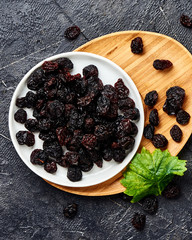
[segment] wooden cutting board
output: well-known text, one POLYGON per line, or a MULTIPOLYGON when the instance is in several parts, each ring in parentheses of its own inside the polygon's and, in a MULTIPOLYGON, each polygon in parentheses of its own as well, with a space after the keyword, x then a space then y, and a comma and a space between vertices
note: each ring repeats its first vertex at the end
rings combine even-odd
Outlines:
MULTIPOLYGON (((168 116, 162 109, 164 103, 166 98, 166 90, 172 86, 180 86, 186 90, 186 98, 183 107, 192 117, 192 56, 185 47, 175 40, 167 36, 160 34, 151 32, 139 31, 125 31, 110 34, 97 38, 79 47, 74 51, 88 52, 100 55, 111 60, 121 67, 132 79, 136 85, 143 100, 147 92, 155 90, 159 93, 159 98, 155 107, 158 111, 160 120, 160 124, 155 132, 158 133, 164 134, 168 140, 168 149, 172 155, 177 155, 186 143, 191 134, 192 126, 192 119, 187 126, 184 126, 179 125, 183 132, 183 138, 181 142, 177 143, 172 140, 170 136, 170 130, 173 125, 177 124, 175 116, 168 116), (130 49, 130 44, 132 39, 139 36, 143 39, 144 48, 144 52, 140 55, 133 54, 130 49), (155 70, 152 65, 155 59, 168 59, 173 63, 173 67, 171 69, 160 71, 155 70)), ((95 186, 79 188, 65 187, 46 181, 51 185, 64 191, 80 195, 93 196, 99 196, 116 194, 124 191, 126 189, 120 184, 120 180, 122 177, 122 172, 109 180, 95 186)), ((148 139, 143 138, 140 145, 140 150, 143 145, 152 152, 155 148, 148 139)), ((144 104, 145 116, 145 123, 147 125, 150 111, 144 104)))

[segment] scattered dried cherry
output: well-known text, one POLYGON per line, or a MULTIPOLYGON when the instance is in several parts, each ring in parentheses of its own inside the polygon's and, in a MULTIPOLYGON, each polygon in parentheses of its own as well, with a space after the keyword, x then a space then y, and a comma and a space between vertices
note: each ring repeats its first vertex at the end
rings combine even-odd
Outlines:
POLYGON ((119 139, 118 140, 117 142, 123 149, 131 151, 133 148, 135 143, 135 139, 131 136, 125 136, 119 139))
POLYGON ((71 166, 74 165, 72 166, 76 165, 77 167, 79 159, 79 154, 76 152, 68 152, 63 156, 62 160, 66 162, 68 166, 71 166))
POLYGON ((55 158, 60 158, 62 155, 63 151, 60 145, 57 141, 51 141, 53 142, 47 141, 46 140, 43 144, 43 148, 48 155, 49 156, 55 158))
POLYGON ((26 98, 24 97, 20 98, 17 98, 16 101, 16 106, 20 108, 25 108, 27 104, 26 103, 26 98))
POLYGON ((179 124, 184 125, 188 124, 190 119, 190 117, 189 113, 188 113, 185 111, 181 109, 180 112, 179 110, 176 116, 176 120, 179 124))
POLYGON ((33 133, 32 133, 28 131, 19 131, 18 133, 17 131, 16 138, 17 140, 20 145, 24 145, 24 144, 30 147, 31 145, 32 147, 35 143, 35 139, 33 133))
POLYGON ((35 132, 39 130, 38 121, 35 119, 28 119, 25 123, 25 128, 31 132, 35 132))
POLYGON ((74 218, 76 216, 78 208, 78 205, 74 203, 69 205, 63 209, 63 213, 66 218, 74 218))
POLYGON ((158 95, 157 91, 153 90, 154 91, 149 91, 151 92, 147 93, 144 100, 145 104, 151 107, 152 107, 156 104, 158 99, 158 95))
POLYGON ((52 125, 52 123, 50 119, 47 118, 43 118, 39 120, 39 129, 43 131, 49 131, 51 129, 52 125))
POLYGON ((73 69, 73 65, 72 61, 68 58, 62 57, 64 58, 60 58, 54 61, 58 63, 58 68, 62 70, 66 69, 65 70, 65 71, 68 70, 68 71, 73 69))
POLYGON ((67 39, 72 40, 76 39, 80 34, 81 31, 79 27, 75 25, 76 26, 73 26, 69 27, 65 30, 64 35, 67 39))
POLYGON ((27 87, 31 90, 39 90, 43 85, 45 81, 45 76, 43 70, 40 68, 39 68, 33 72, 30 76, 27 81, 27 87))
POLYGON ((83 74, 86 80, 87 79, 90 77, 98 77, 98 68, 94 65, 89 65, 84 68, 83 69, 83 74))
POLYGON ((183 135, 182 130, 178 127, 180 126, 175 125, 171 128, 170 133, 170 134, 173 140, 177 142, 181 142, 182 136, 183 135))
POLYGON ((158 201, 156 197, 152 195, 151 196, 145 197, 145 198, 141 200, 142 207, 144 211, 150 214, 155 214, 157 212, 158 208, 158 201))
POLYGON ((132 219, 132 223, 133 227, 134 227, 138 230, 143 230, 145 226, 146 218, 146 216, 142 214, 136 213, 135 213, 132 219))
POLYGON ((139 54, 143 52, 143 42, 141 37, 137 37, 133 39, 131 43, 131 49, 132 53, 137 54, 139 54))
POLYGON ((68 169, 67 176, 69 180, 73 182, 80 181, 82 178, 82 174, 81 169, 77 166, 70 166, 68 169))
POLYGON ((24 124, 25 123, 27 118, 27 114, 25 110, 21 109, 19 109, 19 111, 18 109, 16 113, 15 111, 14 117, 15 121, 18 121, 16 122, 20 123, 24 124))
POLYGON ((149 121, 151 125, 156 126, 160 125, 159 124, 159 117, 157 109, 153 109, 150 113, 149 117, 149 121))
POLYGON ((143 134, 146 139, 150 139, 151 140, 153 138, 155 129, 153 125, 149 124, 148 124, 144 127, 144 131, 143 134))
POLYGON ((102 152, 102 156, 105 161, 111 161, 113 157, 113 152, 111 148, 104 148, 102 152))
POLYGON ((31 91, 30 91, 28 92, 27 93, 25 99, 26 103, 26 107, 29 108, 35 107, 37 99, 37 98, 36 94, 31 91))
POLYGON ((185 90, 182 88, 178 86, 176 86, 169 88, 166 92, 167 99, 168 98, 176 97, 174 96, 176 95, 180 96, 183 101, 185 97, 185 90))
POLYGON ((185 27, 190 28, 192 28, 192 20, 189 16, 182 14, 184 15, 181 15, 180 19, 180 23, 185 27))
POLYGON ((168 145, 168 141, 164 135, 160 134, 155 134, 152 140, 153 145, 157 148, 162 148, 162 149, 166 147, 168 145))
POLYGON ((79 165, 80 169, 84 172, 87 172, 91 170, 93 166, 93 159, 91 159, 89 154, 88 153, 85 149, 81 148, 79 151, 79 165))
POLYGON ((169 183, 163 191, 162 194, 165 198, 170 199, 175 199, 179 197, 180 193, 180 188, 176 183, 172 182, 170 183, 169 183))
POLYGON ((57 170, 57 166, 55 162, 53 161, 49 162, 46 162, 44 165, 44 169, 49 173, 55 173, 57 170))
POLYGON ((95 148, 97 144, 97 140, 96 136, 95 136, 92 134, 85 134, 83 137, 81 144, 82 142, 82 144, 86 149, 91 150, 95 148))
POLYGON ((57 100, 55 100, 50 102, 49 101, 47 109, 49 113, 51 118, 53 119, 57 119, 57 118, 61 117, 64 111, 64 104, 61 102, 57 100))
POLYGON ((46 132, 48 131, 40 131, 39 136, 40 139, 44 141, 53 141, 57 139, 57 137, 55 131, 51 130, 50 131, 46 132))
POLYGON ((115 161, 119 163, 123 162, 124 158, 125 160, 126 155, 125 150, 121 148, 117 148, 113 150, 113 158, 115 161))
POLYGON ((118 105, 120 110, 124 112, 125 112, 130 109, 135 108, 135 104, 134 100, 129 97, 123 99, 119 99, 118 101, 118 105))
POLYGON ((157 70, 163 70, 169 68, 173 66, 172 62, 168 60, 160 60, 158 59, 153 62, 153 67, 157 70))
POLYGON ((34 149, 36 150, 33 150, 30 156, 30 160, 32 164, 35 164, 42 165, 47 161, 48 157, 47 155, 43 150, 39 149, 34 149))

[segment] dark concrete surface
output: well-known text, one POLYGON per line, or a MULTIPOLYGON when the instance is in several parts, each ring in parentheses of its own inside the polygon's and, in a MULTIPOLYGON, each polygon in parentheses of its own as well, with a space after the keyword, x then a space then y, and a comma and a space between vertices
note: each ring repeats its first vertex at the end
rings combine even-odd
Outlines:
POLYGON ((192 180, 192 137, 188 142, 179 155, 181 159, 187 159, 188 171, 178 180, 182 190, 181 197, 177 200, 168 201, 159 196, 159 209, 157 214, 153 216, 147 215, 145 229, 141 232, 136 231, 129 223, 135 211, 142 212, 141 206, 137 204, 131 204, 122 200, 119 196, 91 197, 78 196, 63 192, 50 186, 27 168, 17 154, 9 138, 8 123, 8 110, 12 95, 17 85, 25 73, 39 61, 49 56, 67 51, 71 51, 91 39, 112 32, 126 30, 144 30, 162 33, 174 38, 183 44, 192 53, 192 29, 186 29, 179 22, 179 18, 182 13, 192 14, 192 2, 188 0, 151 0, 147 1, 139 0, 49 0, 0 0, 0 7, 0 240, 26 240, 30 239, 39 240, 58 240, 62 239, 71 240, 111 240, 154 239, 187 240, 192 239, 192 190, 191 186, 192 180), (63 35, 65 29, 72 24, 76 24, 81 28, 82 34, 74 41, 67 41, 63 35), (79 210, 77 215, 73 220, 65 219, 62 212, 64 206, 72 202, 79 203, 79 210))

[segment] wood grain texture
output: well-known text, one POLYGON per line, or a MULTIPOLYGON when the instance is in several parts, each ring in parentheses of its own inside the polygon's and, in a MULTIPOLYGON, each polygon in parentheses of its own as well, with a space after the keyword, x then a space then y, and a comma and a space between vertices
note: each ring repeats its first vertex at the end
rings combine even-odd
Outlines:
MULTIPOLYGON (((155 107, 158 111, 160 120, 160 124, 154 133, 160 133, 165 135, 169 142, 168 149, 172 155, 177 155, 183 147, 191 134, 192 126, 192 119, 187 126, 183 126, 179 125, 183 132, 183 138, 181 143, 177 143, 172 140, 170 134, 170 130, 173 125, 176 124, 176 118, 173 116, 169 116, 161 109, 166 99, 166 90, 172 86, 180 86, 184 88, 186 92, 186 98, 183 107, 192 117, 192 56, 179 42, 167 36, 158 33, 139 31, 124 31, 110 34, 100 37, 89 42, 76 49, 76 51, 88 52, 98 54, 111 60, 120 66, 132 79, 136 85, 143 100, 147 92, 156 89, 159 95, 158 101, 155 107), (144 52, 139 55, 133 54, 130 49, 131 40, 137 36, 142 37, 144 45, 144 52), (155 70, 152 65, 155 59, 168 59, 173 63, 173 67, 171 69, 160 71, 155 70)), ((71 188, 57 185, 49 182, 52 185, 64 191, 70 192, 75 194, 91 196, 97 196, 117 194, 124 191, 125 189, 120 183, 120 179, 122 176, 122 172, 111 179, 103 183, 91 187, 79 188, 71 188)), ((140 149, 144 146, 152 152, 155 148, 149 140, 143 138, 140 145, 140 149)), ((145 123, 148 123, 150 109, 144 105, 145 115, 145 123)))

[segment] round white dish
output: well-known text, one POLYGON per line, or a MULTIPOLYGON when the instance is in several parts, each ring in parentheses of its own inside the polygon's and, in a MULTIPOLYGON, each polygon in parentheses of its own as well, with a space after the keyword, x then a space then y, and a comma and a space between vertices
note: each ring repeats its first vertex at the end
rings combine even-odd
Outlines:
MULTIPOLYGON (((111 178, 117 174, 126 167, 126 166, 131 160, 135 154, 140 144, 142 137, 144 125, 144 112, 141 98, 139 93, 134 83, 127 73, 123 70, 117 65, 111 61, 105 58, 95 54, 80 52, 67 52, 50 57, 42 61, 32 68, 23 78, 18 85, 13 95, 9 111, 9 128, 11 139, 16 150, 20 157, 27 166, 35 173, 41 177, 53 183, 65 186, 72 187, 86 187, 98 184, 103 182, 111 178), (38 138, 38 133, 35 133, 35 142, 34 146, 30 147, 23 145, 19 145, 15 137, 16 133, 20 130, 26 130, 23 124, 17 123, 14 119, 14 114, 18 109, 15 104, 17 97, 23 97, 29 90, 27 87, 27 80, 31 73, 42 65, 44 61, 49 61, 57 59, 62 57, 67 57, 73 62, 74 66, 73 70, 70 72, 73 74, 82 73, 82 69, 89 64, 93 64, 97 66, 99 71, 99 77, 103 82, 105 84, 109 84, 114 85, 118 78, 122 78, 125 84, 130 90, 129 96, 135 101, 136 106, 140 112, 140 120, 136 124, 138 128, 138 133, 135 139, 135 144, 133 150, 127 155, 125 159, 122 163, 118 163, 113 160, 109 162, 103 160, 103 167, 101 168, 97 167, 94 163, 94 167, 88 172, 83 172, 83 176, 81 181, 75 182, 71 182, 67 177, 67 169, 62 167, 57 164, 58 169, 56 173, 52 174, 49 173, 44 170, 43 166, 33 165, 30 161, 30 155, 33 150, 37 148, 42 148, 43 141, 38 138)), ((32 117, 32 109, 25 108, 28 118, 32 117)))

